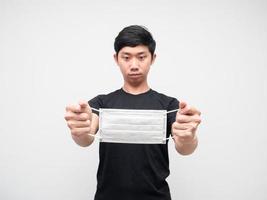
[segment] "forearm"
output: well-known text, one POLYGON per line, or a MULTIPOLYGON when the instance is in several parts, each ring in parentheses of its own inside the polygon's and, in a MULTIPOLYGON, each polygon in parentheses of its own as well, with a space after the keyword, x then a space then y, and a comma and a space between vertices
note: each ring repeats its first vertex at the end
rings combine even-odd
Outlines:
POLYGON ((189 155, 193 153, 194 152, 198 145, 198 138, 196 137, 189 143, 184 143, 178 139, 175 140, 175 145, 176 151, 182 155, 189 155))

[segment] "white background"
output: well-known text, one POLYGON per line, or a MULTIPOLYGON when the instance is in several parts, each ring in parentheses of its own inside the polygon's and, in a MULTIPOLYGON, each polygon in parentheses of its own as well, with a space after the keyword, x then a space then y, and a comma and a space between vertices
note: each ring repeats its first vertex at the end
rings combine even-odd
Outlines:
POLYGON ((185 101, 201 110, 203 121, 198 131, 199 147, 193 155, 184 157, 176 153, 172 141, 169 143, 171 175, 168 179, 173 199, 194 200, 267 199, 267 158, 266 153, 267 135, 267 73, 267 2, 263 0, 240 1, 234 0, 212 1, 154 1, 128 0, 106 1, 54 1, 17 1, 0 0, 0 160, 0 199, 7 200, 25 199, 29 200, 44 199, 56 200, 93 199, 96 187, 96 174, 98 163, 98 142, 87 148, 78 147, 72 140, 64 119, 65 106, 70 103, 75 103, 82 99, 88 100, 97 95, 114 91, 122 86, 122 78, 118 68, 113 61, 113 42, 118 33, 123 27, 134 24, 145 25, 152 33, 157 43, 157 59, 151 70, 149 80, 150 86, 158 91, 185 101))

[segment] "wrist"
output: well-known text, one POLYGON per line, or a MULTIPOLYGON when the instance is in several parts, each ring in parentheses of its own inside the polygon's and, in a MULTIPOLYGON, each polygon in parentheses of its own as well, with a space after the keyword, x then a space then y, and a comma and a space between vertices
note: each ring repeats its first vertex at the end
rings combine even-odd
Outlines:
POLYGON ((73 139, 76 143, 77 144, 83 147, 89 146, 94 140, 94 137, 91 136, 87 134, 77 135, 79 136, 75 135, 72 134, 72 137, 73 139))
POLYGON ((197 136, 193 136, 195 137, 193 139, 189 141, 185 141, 178 137, 177 138, 175 141, 175 147, 178 152, 183 155, 188 155, 194 152, 198 145, 198 140, 197 136))

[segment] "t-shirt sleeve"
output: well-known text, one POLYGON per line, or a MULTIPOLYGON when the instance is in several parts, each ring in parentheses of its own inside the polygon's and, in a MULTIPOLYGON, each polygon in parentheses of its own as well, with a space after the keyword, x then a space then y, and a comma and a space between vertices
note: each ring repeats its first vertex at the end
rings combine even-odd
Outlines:
MULTIPOLYGON (((88 101, 88 105, 89 104, 91 108, 94 108, 98 110, 103 107, 102 104, 101 96, 99 95, 95 97, 88 101)), ((99 115, 99 112, 95 110, 92 110, 92 112, 98 115, 99 115)))
MULTIPOLYGON (((168 113, 167 116, 167 131, 168 137, 171 133, 171 127, 174 122, 175 122, 176 118, 176 116, 177 112, 170 112, 172 113, 168 113)), ((172 98, 172 99, 169 104, 167 112, 168 111, 174 110, 179 108, 179 102, 176 98, 172 98)))

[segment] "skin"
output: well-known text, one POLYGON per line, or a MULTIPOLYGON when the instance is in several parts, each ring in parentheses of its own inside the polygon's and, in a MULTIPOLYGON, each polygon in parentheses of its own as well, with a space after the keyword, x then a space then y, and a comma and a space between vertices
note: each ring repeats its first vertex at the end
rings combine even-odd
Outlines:
MULTIPOLYGON (((150 89, 147 81, 147 77, 151 66, 154 62, 157 54, 151 55, 147 46, 140 45, 135 47, 125 47, 120 50, 118 54, 114 54, 114 59, 118 66, 124 79, 123 89, 127 92, 135 95, 146 92, 150 89)), ((172 125, 172 133, 175 144, 176 151, 182 155, 188 155, 193 153, 197 147, 198 143, 198 139, 196 134, 198 125, 201 123, 201 113, 194 107, 189 105, 185 102, 181 101, 179 105, 179 110, 176 116, 176 120, 172 125)), ((81 101, 77 104, 69 105, 66 108, 65 119, 70 130, 73 140, 79 145, 85 147, 91 145, 95 138, 91 135, 95 135, 98 129, 98 116, 94 114, 86 101, 81 101)))

